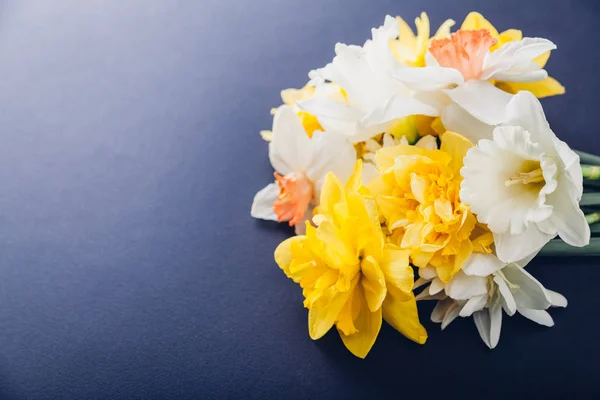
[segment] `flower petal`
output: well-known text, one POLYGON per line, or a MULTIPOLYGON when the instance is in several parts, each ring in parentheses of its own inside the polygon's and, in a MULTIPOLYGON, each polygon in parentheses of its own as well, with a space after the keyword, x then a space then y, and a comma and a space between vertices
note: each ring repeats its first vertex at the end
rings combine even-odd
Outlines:
POLYGON ((473 147, 473 143, 463 136, 457 133, 450 131, 448 131, 441 136, 441 147, 439 149, 449 154, 451 158, 450 166, 456 174, 458 174, 463 165, 463 160, 466 155, 468 150, 473 147))
POLYGON ((501 261, 494 254, 473 253, 465 262, 462 267, 462 270, 466 275, 484 277, 488 276, 504 267, 506 265, 501 261))
MULTIPOLYGON (((540 38, 525 38, 519 41, 511 42, 507 43, 499 49, 488 54, 484 63, 484 69, 480 77, 481 80, 493 79, 497 79, 496 76, 503 72, 518 69, 532 60, 546 52, 557 48, 555 44, 546 39, 540 38)), ((538 68, 540 66, 532 62, 538 68)))
POLYGON ((499 276, 494 276, 493 280, 497 284, 500 294, 502 298, 502 303, 504 311, 510 316, 514 315, 517 310, 517 306, 514 298, 512 293, 510 289, 504 280, 499 276))
POLYGON ((531 92, 521 91, 512 97, 506 108, 506 112, 504 120, 505 124, 515 126, 519 126, 530 133, 531 142, 542 144, 542 150, 550 156, 555 156, 555 146, 554 141, 557 137, 552 131, 547 121, 542 107, 538 99, 531 92))
POLYGON ((460 134, 475 143, 482 139, 491 139, 494 126, 486 124, 473 116, 456 104, 451 104, 444 108, 441 116, 442 122, 446 129, 460 134))
POLYGON ((513 96, 499 89, 487 81, 471 80, 453 89, 444 91, 453 101, 479 120, 489 125, 495 125, 503 121, 506 108, 513 96))
POLYGON ((461 306, 456 302, 452 302, 452 303, 448 309, 447 309, 441 324, 441 329, 444 330, 452 321, 458 317, 461 309, 461 306))
POLYGON ((490 348, 492 348, 490 340, 490 329, 491 325, 490 316, 488 310, 484 309, 473 314, 473 319, 481 338, 486 345, 490 348))
MULTIPOLYGON (((352 173, 356 160, 356 152, 354 147, 347 139, 345 135, 334 132, 325 132, 315 131, 311 140, 312 148, 312 161, 306 169, 306 173, 309 179, 313 182, 318 182, 322 181, 328 172, 332 172, 339 178, 341 182, 346 182, 352 173)), ((320 188, 317 186, 317 199, 319 194, 320 188)))
POLYGON ((437 323, 441 323, 445 316, 451 305, 455 303, 452 299, 446 299, 442 300, 439 300, 436 305, 432 311, 431 316, 431 321, 437 323))
POLYGON ((335 289, 335 286, 330 286, 329 288, 325 289, 323 294, 314 302, 309 310, 308 321, 310 339, 316 340, 325 335, 333 325, 338 318, 340 312, 348 300, 351 291, 344 292, 340 292, 335 289))
POLYGON ((312 98, 298 102, 297 105, 299 109, 308 113, 315 115, 322 126, 327 132, 335 132, 344 134, 351 136, 356 130, 356 124, 362 116, 361 112, 353 106, 337 101, 333 99, 313 97, 312 98))
POLYGON ((456 300, 467 300, 473 297, 479 296, 487 294, 487 279, 483 277, 471 276, 466 275, 463 271, 459 271, 446 285, 445 292, 448 296, 456 300))
POLYGON ((356 356, 360 358, 365 358, 375 342, 381 327, 382 321, 382 309, 380 308, 373 312, 369 310, 365 299, 362 290, 356 290, 353 295, 357 300, 357 305, 361 308, 353 322, 357 332, 350 335, 345 335, 342 331, 338 330, 341 338, 346 348, 356 356))
POLYGON ((494 240, 496 248, 496 252, 499 259, 507 263, 517 262, 526 258, 533 253, 537 252, 555 236, 543 232, 533 224, 530 224, 529 228, 519 235, 511 235, 510 233, 502 234, 494 234, 494 240))
POLYGON ((552 193, 547 196, 547 202, 554 207, 551 222, 556 228, 561 239, 573 246, 581 247, 589 244, 591 233, 589 224, 588 224, 582 211, 579 207, 578 200, 579 194, 575 185, 570 184, 568 176, 564 175, 559 183, 558 188, 552 193))
POLYGON ((525 269, 513 264, 509 264, 502 271, 509 282, 514 285, 518 285, 519 289, 512 292, 518 308, 526 308, 536 310, 546 310, 551 304, 551 300, 550 296, 540 282, 538 281, 530 274, 525 269))
POLYGON ((567 307, 568 303, 567 299, 561 294, 557 292, 547 289, 546 290, 551 300, 551 306, 556 307, 563 307, 563 308, 567 307))
POLYGON ((251 210, 251 216, 255 218, 274 221, 278 221, 278 218, 274 211, 273 204, 276 200, 280 192, 279 186, 275 183, 271 183, 257 193, 254 198, 251 210))
POLYGON ((495 348, 499 341, 501 331, 502 319, 502 309, 500 301, 496 301, 489 309, 490 321, 490 347, 491 349, 495 348))
POLYGON ((484 308, 487 302, 488 297, 486 293, 486 295, 476 296, 469 299, 462 308, 459 315, 462 317, 469 317, 474 313, 484 308))
POLYGON ((523 316, 528 319, 541 325, 545 326, 550 327, 554 326, 554 322, 552 318, 548 312, 543 310, 533 310, 529 309, 519 308, 518 312, 523 316))
POLYGON ((401 68, 396 70, 392 76, 404 84, 412 90, 419 91, 435 91, 445 89, 454 84, 462 84, 464 81, 462 74, 457 70, 453 68, 448 68, 436 66, 428 66, 420 68, 401 68))
POLYGON ((274 117, 272 141, 269 144, 269 156, 271 163, 276 171, 283 175, 296 171, 303 171, 311 164, 312 156, 310 139, 304 129, 299 119, 291 107, 287 106, 282 106, 277 109, 274 117))
POLYGON ((422 344, 426 342, 427 338, 427 333, 425 328, 420 324, 415 297, 410 295, 407 300, 399 296, 396 291, 390 290, 383 304, 383 317, 385 321, 409 339, 417 343, 422 344))
POLYGON ((366 301, 370 311, 373 312, 380 308, 387 293, 385 277, 377 262, 373 257, 369 255, 361 262, 361 268, 363 276, 360 283, 362 286, 366 301))

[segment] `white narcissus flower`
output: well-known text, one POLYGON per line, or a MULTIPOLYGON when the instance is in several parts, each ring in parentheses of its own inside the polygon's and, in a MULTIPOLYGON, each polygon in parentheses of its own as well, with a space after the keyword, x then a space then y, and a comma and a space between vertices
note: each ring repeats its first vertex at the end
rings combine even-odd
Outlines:
POLYGON ((312 216, 312 210, 318 201, 321 187, 328 172, 333 172, 344 183, 352 173, 356 160, 355 149, 345 136, 337 133, 316 131, 309 137, 296 114, 290 106, 280 106, 274 115, 272 140, 269 144, 269 157, 272 165, 276 172, 276 182, 268 185, 256 194, 252 206, 251 215, 256 218, 282 222, 287 221, 291 226, 295 226, 297 234, 305 228, 304 222, 312 216))
POLYGON ((536 279, 517 263, 505 264, 492 254, 474 253, 465 263, 461 271, 454 276, 452 280, 445 284, 435 276, 435 268, 423 268, 419 270, 421 284, 430 281, 430 285, 417 296, 418 300, 435 299, 439 300, 431 314, 431 320, 440 324, 443 330, 457 317, 473 317, 475 324, 482 339, 489 348, 494 348, 499 342, 503 310, 509 317, 517 313, 539 324, 550 327, 554 325, 553 319, 546 310, 550 307, 567 307, 567 300, 560 294, 545 288, 536 279))
POLYGON ((298 102, 299 108, 316 116, 326 131, 344 133, 354 143, 365 141, 382 132, 390 132, 402 118, 412 115, 424 115, 433 116, 437 115, 436 109, 411 97, 411 91, 404 85, 391 77, 392 71, 404 66, 395 58, 390 46, 390 41, 398 37, 400 30, 399 21, 387 15, 384 25, 372 31, 372 40, 368 40, 363 47, 338 43, 335 48, 336 55, 331 63, 323 68, 310 73, 310 84, 315 84, 318 88, 327 81, 333 82, 341 87, 346 95, 346 101, 342 102, 331 98, 317 97, 298 102))
POLYGON ((426 56, 426 68, 399 68, 392 74, 396 79, 417 92, 416 98, 436 108, 437 112, 436 116, 440 116, 446 129, 463 134, 473 142, 490 134, 490 127, 501 122, 504 116, 504 110, 513 95, 503 91, 489 81, 524 82, 540 81, 548 77, 547 72, 533 61, 537 57, 557 47, 551 41, 540 38, 527 38, 506 44, 496 51, 488 51, 497 42, 487 30, 459 30, 448 38, 433 40, 426 56), (478 129, 464 129, 464 125, 479 124, 478 129))
POLYGON ((550 240, 558 235, 568 244, 579 247, 587 245, 590 239, 590 228, 579 205, 583 190, 582 173, 578 155, 569 148, 567 144, 557 138, 548 125, 540 103, 532 93, 522 91, 513 97, 506 109, 505 123, 493 129, 493 140, 482 139, 467 153, 461 173, 463 177, 460 193, 461 200, 467 204, 480 222, 486 224, 493 234, 498 257, 505 262, 515 262, 536 253, 550 240))

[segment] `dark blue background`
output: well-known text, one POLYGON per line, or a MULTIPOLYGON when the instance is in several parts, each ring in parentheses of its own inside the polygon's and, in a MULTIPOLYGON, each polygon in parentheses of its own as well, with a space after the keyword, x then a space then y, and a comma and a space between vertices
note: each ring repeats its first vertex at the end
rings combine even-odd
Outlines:
POLYGON ((0 33, 0 399, 55 399, 366 398, 432 398, 455 395, 480 398, 598 394, 597 362, 599 354, 600 271, 598 259, 537 259, 529 269, 546 285, 569 298, 569 308, 552 312, 557 326, 549 330, 519 318, 505 319, 499 348, 490 352, 480 340, 472 320, 457 320, 443 333, 428 318, 432 304, 425 304, 420 313, 431 338, 425 346, 413 344, 385 325, 367 360, 359 360, 346 351, 335 330, 316 343, 309 339, 300 289, 279 270, 272 259, 272 251, 290 232, 286 228, 250 219, 249 210, 254 193, 272 180, 266 145, 257 133, 271 126, 270 108, 279 104, 279 89, 304 85, 309 70, 330 61, 336 41, 361 44, 388 13, 412 20, 422 9, 429 13, 434 30, 447 17, 460 22, 471 9, 480 10, 501 30, 520 27, 528 36, 545 36, 558 44, 547 69, 567 87, 567 95, 542 101, 555 132, 574 147, 600 154, 598 105, 600 61, 598 43, 599 2, 591 1, 305 0, 268 1, 174 0, 14 0, 1 2, 0 33))

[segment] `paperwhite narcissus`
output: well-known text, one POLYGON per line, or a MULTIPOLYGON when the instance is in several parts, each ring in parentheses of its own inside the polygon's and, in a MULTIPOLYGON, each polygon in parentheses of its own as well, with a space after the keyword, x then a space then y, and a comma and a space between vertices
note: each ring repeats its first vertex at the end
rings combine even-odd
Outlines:
POLYGON ((327 173, 332 171, 344 182, 352 173, 356 159, 355 149, 345 136, 334 132, 315 131, 310 138, 296 114, 290 106, 280 106, 274 115, 272 140, 269 144, 269 157, 272 165, 276 172, 276 182, 268 185, 256 194, 252 206, 251 215, 256 218, 282 222, 286 221, 300 233, 304 230, 306 220, 311 218, 312 210, 319 198, 321 186, 327 173))
POLYGON ((456 318, 472 316, 482 339, 489 348, 494 348, 498 343, 500 336, 503 309, 507 315, 512 316, 517 312, 523 316, 539 324, 550 327, 554 325, 553 319, 546 310, 550 307, 567 307, 567 301, 563 296, 546 288, 522 267, 515 263, 507 264, 500 261, 495 255, 475 253, 465 263, 461 271, 445 284, 436 277, 434 268, 423 268, 418 271, 421 276, 420 282, 427 281, 432 282, 416 299, 435 299, 439 300, 431 315, 432 322, 440 323, 443 330, 456 318))
POLYGON ((460 192, 461 200, 467 204, 480 222, 486 224, 493 234, 498 257, 506 263, 518 261, 536 253, 550 240, 558 235, 568 244, 579 247, 587 245, 590 239, 590 228, 579 205, 583 190, 582 177, 579 156, 565 143, 557 138, 549 126, 540 103, 532 93, 523 91, 514 96, 506 108, 505 123, 495 128, 493 132, 493 140, 483 139, 467 152, 461 172, 463 179, 460 192))
POLYGON ((383 132, 391 132, 397 124, 401 123, 402 118, 412 115, 436 116, 437 112, 435 108, 411 97, 411 91, 403 84, 391 77, 392 71, 405 66, 394 56, 389 43, 398 37, 400 30, 399 21, 387 15, 384 25, 372 31, 372 40, 368 40, 363 47, 338 43, 335 49, 336 55, 331 63, 321 69, 310 72, 311 84, 316 84, 317 88, 328 80, 340 86, 344 91, 347 101, 343 102, 328 98, 311 98, 298 103, 299 108, 316 116, 326 131, 343 133, 348 136, 350 141, 355 143, 367 140, 374 136, 383 132))
POLYGON ((546 71, 532 60, 556 47, 551 41, 540 38, 528 38, 508 43, 491 53, 489 49, 498 41, 485 29, 478 30, 459 30, 448 38, 432 40, 426 59, 426 68, 398 68, 392 75, 400 82, 417 92, 415 98, 435 107, 446 129, 462 134, 474 141, 486 136, 489 131, 484 125, 495 125, 502 122, 505 107, 514 96, 494 86, 493 82, 531 82, 543 80, 548 76, 546 71), (473 119, 481 121, 482 129, 465 132, 463 126, 473 119), (480 133, 476 136, 470 135, 471 132, 480 133))

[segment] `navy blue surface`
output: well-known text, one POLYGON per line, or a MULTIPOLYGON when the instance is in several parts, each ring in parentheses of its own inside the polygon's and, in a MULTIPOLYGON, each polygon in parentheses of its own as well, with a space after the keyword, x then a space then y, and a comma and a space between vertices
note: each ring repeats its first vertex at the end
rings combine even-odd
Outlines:
POLYGON ((447 17, 461 21, 472 8, 483 12, 499 29, 520 28, 528 35, 547 37, 559 45, 547 67, 567 88, 567 95, 542 101, 556 133, 574 147, 600 154, 598 106, 600 60, 597 43, 600 8, 597 1, 305 0, 301 1, 143 0, 8 0, 1 3, 0 28, 0 399, 217 399, 430 398, 446 394, 485 398, 534 394, 549 398, 600 393, 596 364, 600 352, 599 293, 600 271, 598 259, 537 259, 529 268, 547 287, 563 293, 569 300, 569 308, 551 312, 557 325, 550 330, 519 318, 505 319, 499 348, 490 352, 480 340, 472 320, 457 320, 444 332, 428 321, 430 303, 420 311, 430 337, 425 347, 413 344, 385 325, 367 360, 356 359, 344 348, 335 330, 316 343, 309 339, 300 289, 279 270, 271 257, 275 246, 290 234, 287 228, 250 219, 249 210, 254 193, 272 180, 266 145, 257 133, 271 126, 270 108, 279 104, 279 89, 302 86, 310 69, 330 61, 336 41, 361 44, 388 13, 412 20, 422 9, 428 12, 435 28, 447 17))

